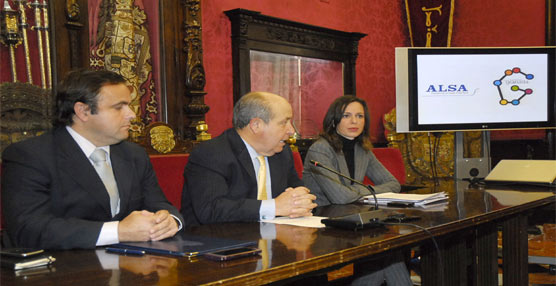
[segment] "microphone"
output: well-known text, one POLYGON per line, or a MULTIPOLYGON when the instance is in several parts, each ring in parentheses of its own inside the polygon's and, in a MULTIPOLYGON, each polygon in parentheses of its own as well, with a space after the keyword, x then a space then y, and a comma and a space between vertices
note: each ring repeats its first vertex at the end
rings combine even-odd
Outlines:
POLYGON ((368 188, 371 193, 373 196, 375 204, 374 205, 375 210, 378 210, 378 202, 376 197, 376 193, 374 189, 371 185, 366 185, 361 182, 356 180, 337 171, 323 165, 321 163, 314 160, 310 160, 310 162, 316 166, 320 167, 338 175, 364 187, 368 188))
POLYGON ((337 171, 325 166, 318 162, 314 160, 310 160, 311 163, 318 167, 320 167, 338 175, 351 181, 355 183, 363 186, 369 189, 374 198, 375 204, 375 209, 371 211, 367 212, 360 213, 339 217, 334 218, 322 219, 321 222, 327 226, 335 227, 340 228, 354 230, 377 227, 381 227, 383 221, 387 218, 385 213, 381 210, 378 210, 378 203, 374 189, 370 185, 368 186, 359 181, 353 179, 337 171))

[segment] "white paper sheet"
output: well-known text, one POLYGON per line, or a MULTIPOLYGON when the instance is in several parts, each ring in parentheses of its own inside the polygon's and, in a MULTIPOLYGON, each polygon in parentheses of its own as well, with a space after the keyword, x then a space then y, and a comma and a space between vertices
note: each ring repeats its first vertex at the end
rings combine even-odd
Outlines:
POLYGON ((282 224, 298 226, 306 227, 319 228, 323 228, 326 226, 320 222, 322 219, 326 219, 328 217, 314 216, 308 216, 306 217, 295 218, 281 217, 276 217, 275 219, 269 220, 262 220, 262 222, 269 223, 282 224))

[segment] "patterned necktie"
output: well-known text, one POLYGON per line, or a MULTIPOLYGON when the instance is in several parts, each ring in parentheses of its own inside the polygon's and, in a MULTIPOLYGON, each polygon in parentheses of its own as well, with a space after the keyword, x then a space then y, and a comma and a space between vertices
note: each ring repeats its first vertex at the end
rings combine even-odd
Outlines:
POLYGON ((90 156, 90 158, 93 162, 94 167, 99 175, 109 195, 110 199, 110 203, 112 216, 116 216, 118 204, 119 196, 117 187, 112 168, 108 163, 106 157, 107 153, 104 149, 97 148, 90 156))
POLYGON ((267 200, 266 181, 266 167, 265 160, 264 156, 258 156, 257 158, 260 164, 257 179, 258 190, 257 197, 258 200, 267 200))

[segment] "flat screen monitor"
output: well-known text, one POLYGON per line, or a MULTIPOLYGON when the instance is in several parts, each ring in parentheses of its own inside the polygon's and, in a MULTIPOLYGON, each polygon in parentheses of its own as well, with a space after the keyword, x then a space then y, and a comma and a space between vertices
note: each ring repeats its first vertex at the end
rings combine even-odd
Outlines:
POLYGON ((518 48, 396 48, 396 104, 397 132, 484 130, 513 129, 555 128, 556 66, 556 47, 520 47, 518 48))

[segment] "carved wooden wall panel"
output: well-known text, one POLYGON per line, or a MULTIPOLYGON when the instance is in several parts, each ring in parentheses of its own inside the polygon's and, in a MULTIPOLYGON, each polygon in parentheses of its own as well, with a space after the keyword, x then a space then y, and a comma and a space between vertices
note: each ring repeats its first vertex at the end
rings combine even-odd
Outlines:
POLYGON ((204 123, 205 115, 209 108, 204 102, 205 75, 203 64, 201 8, 200 0, 185 0, 181 1, 165 0, 161 2, 161 20, 164 24, 161 33, 163 67, 161 76, 163 84, 163 100, 160 104, 165 107, 165 119, 169 125, 173 127, 176 132, 176 136, 187 141, 192 141, 196 139, 196 126, 204 123))
POLYGON ((344 94, 355 94, 355 64, 358 54, 359 40, 367 35, 353 32, 346 32, 319 27, 264 15, 259 12, 242 9, 224 11, 232 23, 232 52, 234 87, 234 102, 250 90, 250 49, 254 50, 282 54, 337 61, 344 63, 344 94))

